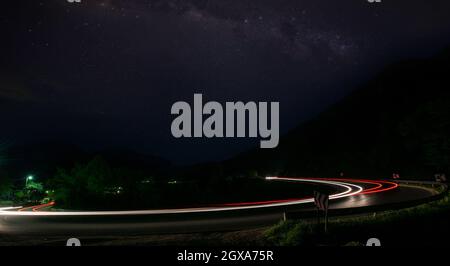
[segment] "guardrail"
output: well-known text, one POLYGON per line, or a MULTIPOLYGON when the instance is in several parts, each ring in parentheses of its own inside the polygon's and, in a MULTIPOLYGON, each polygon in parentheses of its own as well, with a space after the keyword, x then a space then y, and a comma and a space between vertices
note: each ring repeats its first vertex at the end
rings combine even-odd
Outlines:
POLYGON ((389 180, 391 181, 399 183, 414 184, 425 185, 423 184, 436 185, 440 185, 444 187, 448 187, 449 186, 445 183, 433 181, 427 181, 409 180, 389 180))

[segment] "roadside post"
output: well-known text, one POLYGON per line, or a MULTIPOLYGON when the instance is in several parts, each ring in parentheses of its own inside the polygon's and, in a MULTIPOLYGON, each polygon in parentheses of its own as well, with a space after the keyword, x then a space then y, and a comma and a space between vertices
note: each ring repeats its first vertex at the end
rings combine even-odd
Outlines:
POLYGON ((315 191, 314 194, 314 202, 316 206, 317 210, 317 214, 318 224, 320 224, 320 212, 321 210, 324 211, 325 219, 325 232, 327 232, 328 228, 328 217, 329 199, 329 195, 327 194, 315 191))

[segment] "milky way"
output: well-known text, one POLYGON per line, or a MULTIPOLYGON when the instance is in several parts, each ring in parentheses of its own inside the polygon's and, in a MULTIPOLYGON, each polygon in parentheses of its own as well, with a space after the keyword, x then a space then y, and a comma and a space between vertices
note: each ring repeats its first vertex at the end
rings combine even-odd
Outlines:
POLYGON ((173 140, 170 133, 170 106, 177 100, 190 100, 195 92, 203 93, 206 98, 222 101, 279 101, 281 109, 281 131, 285 132, 323 110, 372 77, 386 65, 404 58, 430 56, 450 43, 450 20, 447 16, 450 4, 445 1, 384 1, 380 4, 371 4, 363 0, 341 1, 251 0, 153 1, 85 0, 80 4, 59 0, 9 2, 1 14, 1 27, 8 42, 1 43, 4 59, 0 66, 0 115, 6 128, 0 137, 17 142, 51 140, 69 141, 89 148, 112 146, 122 146, 167 157, 180 162, 201 161, 207 159, 223 159, 247 148, 256 143, 244 140, 227 142, 198 140, 188 141, 173 140), (31 128, 34 133, 32 137, 23 133, 31 128))

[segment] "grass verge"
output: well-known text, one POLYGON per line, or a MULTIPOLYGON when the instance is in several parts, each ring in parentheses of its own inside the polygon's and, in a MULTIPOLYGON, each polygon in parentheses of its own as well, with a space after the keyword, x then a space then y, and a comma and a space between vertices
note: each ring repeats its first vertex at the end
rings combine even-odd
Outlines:
POLYGON ((285 222, 281 222, 268 230, 264 234, 268 245, 283 246, 363 246, 369 238, 375 237, 381 240, 383 246, 434 246, 440 244, 446 244, 450 236, 450 195, 447 191, 446 194, 442 199, 432 202, 423 204, 413 207, 392 211, 386 211, 355 216, 341 217, 330 217, 327 234, 325 233, 323 224, 318 225, 316 221, 310 220, 289 220, 285 222))

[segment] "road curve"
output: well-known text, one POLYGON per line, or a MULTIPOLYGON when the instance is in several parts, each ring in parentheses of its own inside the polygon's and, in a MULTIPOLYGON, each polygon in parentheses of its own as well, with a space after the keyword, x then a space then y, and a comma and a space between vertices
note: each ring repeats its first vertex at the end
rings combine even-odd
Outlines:
MULTIPOLYGON (((0 210, 0 216, 118 216, 141 215, 174 214, 187 214, 198 213, 215 212, 228 211, 247 210, 261 208, 269 208, 293 205, 301 205, 314 202, 314 198, 307 198, 305 199, 297 199, 285 200, 269 201, 258 204, 252 203, 248 203, 248 205, 242 205, 242 203, 219 205, 215 207, 186 208, 174 209, 139 210, 127 211, 79 211, 53 212, 49 211, 45 212, 35 212, 42 207, 40 206, 34 206, 25 208, 21 208, 18 212, 11 210, 0 210), (29 209, 34 211, 32 212, 24 212, 29 209)), ((339 191, 336 193, 329 196, 331 200, 343 198, 352 196, 362 192, 364 190, 361 186, 346 182, 338 181, 334 181, 330 179, 316 179, 294 178, 268 177, 267 180, 304 182, 335 186, 339 191)))
MULTIPOLYGON (((0 233, 7 234, 36 235, 97 235, 102 234, 115 235, 177 233, 215 231, 246 229, 274 224, 281 219, 283 212, 288 211, 308 211, 314 209, 313 198, 290 199, 259 202, 231 203, 197 208, 175 209, 92 212, 75 211, 67 212, 39 211, 40 206, 34 206, 30 208, 20 208, 16 207, 0 208, 0 233)), ((389 181, 348 179, 298 178, 286 177, 267 177, 268 181, 304 182, 320 184, 326 186, 332 186, 336 189, 336 193, 330 195, 330 209, 343 209, 382 205, 420 199, 433 196, 433 191, 421 187, 405 186, 389 181)))

